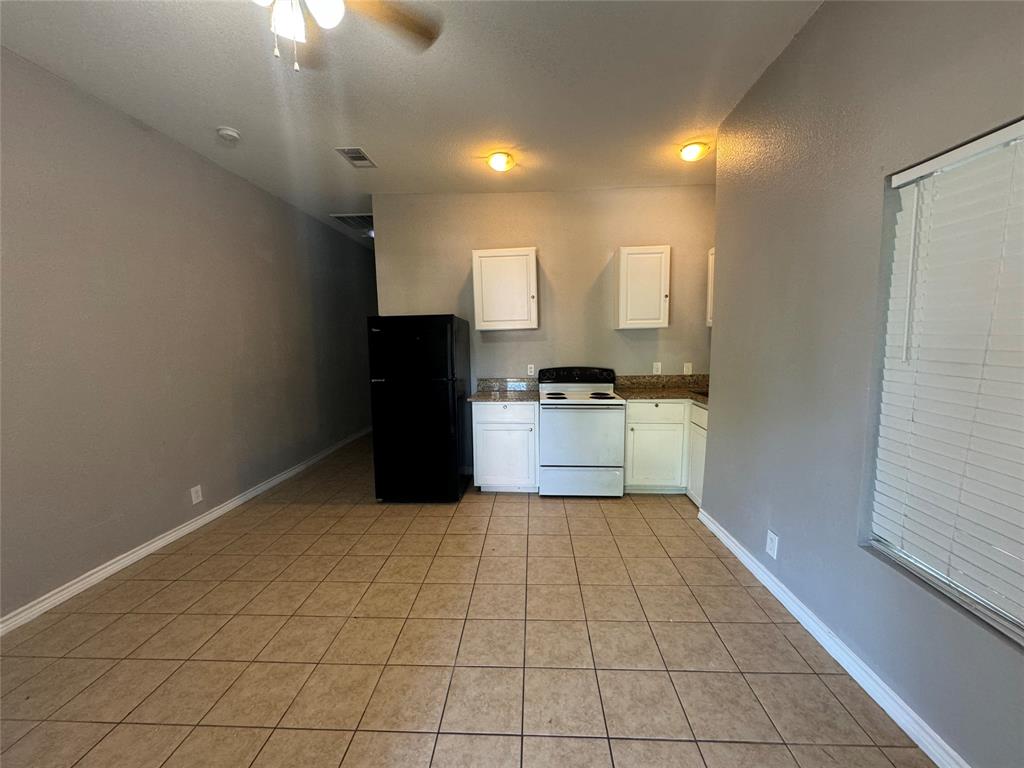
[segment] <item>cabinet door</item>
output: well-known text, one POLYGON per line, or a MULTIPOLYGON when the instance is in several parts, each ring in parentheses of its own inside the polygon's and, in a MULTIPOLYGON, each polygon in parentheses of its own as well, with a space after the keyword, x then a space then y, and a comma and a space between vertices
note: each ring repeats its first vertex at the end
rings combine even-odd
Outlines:
POLYGON ((474 476, 476 485, 487 486, 536 486, 536 444, 533 424, 495 424, 475 424, 474 435, 474 476))
POLYGON ((536 261, 536 248, 473 250, 473 261, 475 325, 477 330, 525 329, 538 328, 536 261))
POLYGON ((686 428, 685 424, 630 424, 627 431, 626 484, 640 486, 680 487, 685 484, 684 471, 684 455, 686 428))
POLYGON ((618 329, 667 327, 669 323, 670 246, 624 247, 620 249, 619 292, 619 312, 618 329))
POLYGON ((689 464, 689 477, 688 496, 700 507, 702 500, 706 450, 707 431, 691 423, 690 429, 689 464))

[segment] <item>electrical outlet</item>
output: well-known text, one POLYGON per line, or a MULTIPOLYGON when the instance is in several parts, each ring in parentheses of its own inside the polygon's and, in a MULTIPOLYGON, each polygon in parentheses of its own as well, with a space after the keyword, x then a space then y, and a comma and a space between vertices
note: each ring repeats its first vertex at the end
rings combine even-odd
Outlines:
POLYGON ((531 376, 535 375, 535 365, 533 364, 528 364, 527 369, 527 376, 531 376))
POLYGON ((765 550, 773 559, 777 559, 778 546, 779 540, 777 535, 769 529, 767 532, 766 545, 765 550))
POLYGON ((658 375, 656 374, 661 374, 662 370, 662 366, 661 362, 653 362, 653 374, 658 375))
POLYGON ((203 500, 201 484, 196 486, 190 489, 192 501, 193 505, 197 504, 203 500))
POLYGON ((683 368, 683 375, 691 375, 693 372, 693 367, 692 362, 685 362, 683 368))

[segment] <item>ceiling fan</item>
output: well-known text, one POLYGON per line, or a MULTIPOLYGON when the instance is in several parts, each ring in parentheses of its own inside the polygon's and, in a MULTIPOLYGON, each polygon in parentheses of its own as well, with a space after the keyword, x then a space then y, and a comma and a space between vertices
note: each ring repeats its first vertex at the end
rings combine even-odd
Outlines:
POLYGON ((258 6, 271 7, 271 29, 275 37, 274 56, 280 56, 277 40, 282 37, 293 41, 294 69, 298 72, 297 43, 306 43, 306 20, 303 7, 323 30, 330 30, 337 26, 345 15, 346 9, 366 17, 401 34, 423 49, 430 47, 440 34, 440 25, 436 20, 424 14, 412 10, 409 4, 387 0, 253 0, 258 6))

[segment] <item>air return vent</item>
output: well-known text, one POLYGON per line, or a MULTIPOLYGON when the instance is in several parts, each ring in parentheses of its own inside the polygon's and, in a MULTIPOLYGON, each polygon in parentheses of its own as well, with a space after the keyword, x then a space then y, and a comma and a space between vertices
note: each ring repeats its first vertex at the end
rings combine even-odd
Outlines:
POLYGON ((336 151, 354 167, 359 168, 373 168, 377 166, 368 156, 362 148, 356 147, 337 147, 336 151))
POLYGON ((373 238, 373 217, 371 213, 359 214, 330 214, 332 218, 337 221, 350 231, 352 235, 369 238, 373 238))

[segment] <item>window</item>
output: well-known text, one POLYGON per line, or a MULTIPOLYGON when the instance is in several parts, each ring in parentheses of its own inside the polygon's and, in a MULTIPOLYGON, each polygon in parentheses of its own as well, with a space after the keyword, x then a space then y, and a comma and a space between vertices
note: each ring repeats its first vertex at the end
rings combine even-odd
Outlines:
POLYGON ((891 178, 898 209, 892 241, 892 258, 870 535, 870 543, 1024 644, 1024 125, 1021 121, 891 178))

